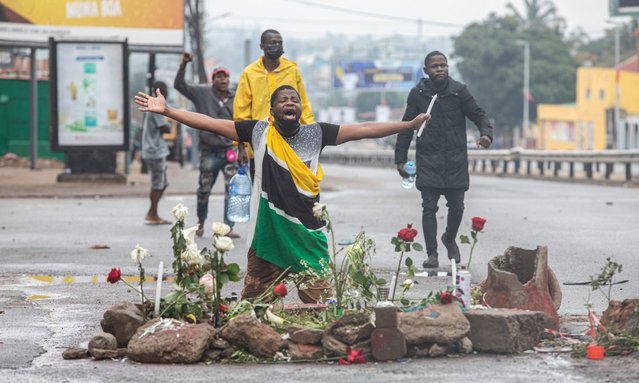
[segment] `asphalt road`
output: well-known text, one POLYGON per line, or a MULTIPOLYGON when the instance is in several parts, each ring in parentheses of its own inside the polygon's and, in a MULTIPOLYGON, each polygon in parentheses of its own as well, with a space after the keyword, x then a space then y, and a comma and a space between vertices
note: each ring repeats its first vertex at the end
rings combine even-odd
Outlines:
MULTIPOLYGON (((139 197, 97 198, 0 198, 0 381, 166 381, 182 380, 193 381, 326 381, 330 379, 377 382, 429 378, 444 381, 465 381, 481 379, 492 381, 639 381, 638 357, 608 358, 601 362, 571 359, 568 355, 528 353, 514 356, 483 355, 342 367, 335 365, 252 365, 248 368, 233 365, 161 366, 123 362, 63 361, 60 354, 66 347, 85 343, 99 327, 99 321, 106 307, 122 300, 133 300, 124 287, 103 282, 110 267, 121 267, 125 274, 136 273, 128 253, 137 244, 150 249, 152 257, 145 262, 148 274, 155 275, 159 260, 168 266, 172 259, 169 226, 144 226, 142 218, 148 206, 148 199, 139 197), (98 244, 108 245, 108 249, 89 249, 98 244)), ((485 232, 480 234, 471 268, 474 283, 484 279, 488 260, 510 246, 532 248, 547 244, 549 251, 549 263, 561 282, 582 282, 597 273, 608 256, 623 264, 624 271, 619 278, 631 280, 612 289, 614 299, 635 298, 639 296, 637 247, 639 235, 639 189, 481 176, 473 176, 466 200, 466 212, 460 233, 469 233, 471 216, 481 216, 487 219, 485 232)), ((377 252, 371 266, 382 274, 390 274, 397 265, 399 254, 393 252, 390 240, 406 223, 414 223, 421 234, 415 239, 422 244, 420 196, 416 190, 404 190, 396 173, 391 170, 328 165, 323 167, 327 175, 323 185, 322 202, 327 204, 334 223, 338 242, 348 241, 361 229, 377 240, 377 252)), ((583 286, 562 286, 563 300, 560 314, 566 318, 586 313, 585 303, 590 302, 599 313, 607 306, 604 296, 583 286)), ((178 201, 183 203, 191 210, 186 225, 196 223, 194 194, 170 194, 160 204, 161 214, 168 217, 171 209, 178 201)), ((447 283, 443 278, 419 278, 418 292, 434 290, 447 283)), ((229 258, 245 268, 246 244, 240 238, 229 258)), ((220 192, 212 196, 209 222, 222 215, 220 192)), ((446 210, 442 199, 439 214, 439 237, 443 231, 446 210)), ((199 240, 201 246, 210 245, 208 224, 205 237, 199 240)), ((425 257, 424 253, 410 253, 418 265, 425 257)), ((238 224, 235 229, 245 238, 246 224, 238 224)), ((462 261, 466 262, 468 249, 462 247, 462 261)), ((229 290, 239 292, 241 285, 229 285, 229 290)), ((445 252, 442 248, 440 262, 445 264, 445 252)))

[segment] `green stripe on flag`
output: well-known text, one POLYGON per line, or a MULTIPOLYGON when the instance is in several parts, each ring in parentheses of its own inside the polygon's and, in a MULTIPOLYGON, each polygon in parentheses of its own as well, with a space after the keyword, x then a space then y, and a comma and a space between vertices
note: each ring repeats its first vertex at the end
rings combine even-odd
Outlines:
POLYGON ((292 272, 300 272, 306 268, 299 261, 305 261, 308 266, 321 271, 320 260, 324 260, 324 264, 328 266, 328 246, 326 237, 323 231, 310 231, 301 224, 292 222, 271 209, 266 198, 260 197, 258 212, 256 223, 256 228, 251 247, 256 250, 256 256, 283 269, 290 267, 292 272))

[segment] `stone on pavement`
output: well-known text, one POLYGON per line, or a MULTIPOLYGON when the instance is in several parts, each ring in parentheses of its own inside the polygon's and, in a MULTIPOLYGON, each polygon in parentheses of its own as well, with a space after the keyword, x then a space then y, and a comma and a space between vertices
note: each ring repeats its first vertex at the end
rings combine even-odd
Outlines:
POLYGON ((94 349, 113 350, 117 349, 117 342, 116 337, 112 334, 105 332, 99 332, 89 341, 88 345, 89 353, 94 349))
POLYGON ((451 304, 436 304, 422 310, 406 313, 399 313, 399 329, 406 335, 406 341, 409 345, 413 345, 425 343, 452 344, 465 337, 470 333, 470 324, 462 312, 458 304, 453 303, 451 304))
POLYGON ((315 345, 320 343, 324 332, 324 330, 310 328, 298 325, 292 325, 288 327, 287 331, 289 335, 289 340, 295 343, 300 344, 315 345))
POLYGON ((522 352, 533 348, 541 341, 544 330, 545 316, 543 312, 512 309, 494 309, 467 310, 465 314, 470 323, 471 331, 469 337, 475 350, 489 352, 508 354, 522 352))
POLYGON ((261 357, 271 358, 283 347, 283 342, 279 333, 271 327, 262 323, 248 315, 241 315, 231 319, 219 332, 220 336, 235 346, 245 348, 254 356, 261 357))
POLYGON ((157 318, 150 321, 140 328, 130 340, 127 351, 128 357, 132 360, 145 363, 194 363, 200 361, 209 344, 211 338, 215 333, 215 329, 207 323, 197 324, 190 324, 171 319, 161 319, 157 318))
POLYGON ((601 319, 601 323, 610 329, 614 328, 615 329, 628 331, 630 333, 634 336, 639 337, 639 299, 626 299, 622 301, 610 301, 608 308, 603 313, 601 319))
POLYGON ((143 312, 134 304, 130 302, 122 302, 111 307, 104 313, 101 325, 103 331, 114 335, 117 340, 117 347, 127 347, 129 341, 139 327, 144 324, 143 312))
POLYGON ((84 348, 72 347, 70 347, 64 351, 62 355, 63 359, 71 360, 72 359, 82 359, 89 358, 88 350, 84 348))

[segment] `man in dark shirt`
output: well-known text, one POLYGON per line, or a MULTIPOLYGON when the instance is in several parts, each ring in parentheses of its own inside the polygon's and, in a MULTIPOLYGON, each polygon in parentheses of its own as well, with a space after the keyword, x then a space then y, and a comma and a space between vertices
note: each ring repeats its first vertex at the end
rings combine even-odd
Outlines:
MULTIPOLYGON (((227 151, 233 150, 232 141, 222 136, 207 131, 198 131, 200 158, 200 166, 199 186, 197 190, 197 204, 198 226, 196 233, 199 237, 203 235, 204 226, 208 213, 208 206, 211 190, 220 172, 222 172, 225 178, 224 209, 224 222, 232 228, 234 223, 227 219, 228 201, 228 182, 231 175, 223 170, 230 163, 227 159, 227 151)), ((235 94, 229 88, 230 71, 221 67, 214 69, 212 76, 212 86, 205 84, 190 84, 185 81, 185 66, 193 59, 190 53, 184 53, 182 61, 174 81, 175 89, 192 101, 197 112, 218 119, 233 120, 233 106, 235 94)), ((239 238, 238 234, 231 230, 228 236, 232 238, 239 238)))
MULTIPOLYGON (((320 265, 329 263, 327 238, 321 230, 326 223, 312 213, 313 206, 319 199, 319 187, 323 174, 319 161, 319 154, 324 146, 341 144, 352 140, 383 137, 406 130, 413 130, 429 119, 429 114, 419 114, 410 122, 367 123, 339 125, 323 123, 299 124, 302 108, 299 94, 293 87, 286 85, 276 88, 271 97, 271 119, 259 121, 253 120, 236 122, 213 119, 203 115, 169 108, 161 97, 152 97, 140 92, 134 99, 142 111, 160 113, 198 129, 210 131, 241 142, 249 142, 255 151, 255 177, 251 199, 251 224, 247 270, 244 281, 243 298, 255 298, 264 292, 278 278, 290 272, 298 272, 308 268, 321 270, 320 265)), ((331 288, 324 280, 299 288, 300 299, 306 303, 317 303, 331 288)))
MULTIPOLYGON (((448 76, 448 66, 446 57, 442 52, 432 51, 424 59, 424 69, 429 78, 421 80, 419 84, 410 91, 403 120, 408 121, 427 110, 432 98, 437 97, 431 112, 432 119, 416 140, 416 159, 417 171, 416 184, 422 195, 422 221, 428 257, 423 263, 423 268, 435 268, 439 267, 437 247, 437 213, 439 196, 444 195, 447 201, 448 213, 446 228, 441 238, 450 258, 460 263, 460 255, 456 240, 457 233, 463 216, 465 191, 469 188, 466 129, 466 117, 474 122, 480 132, 479 146, 488 148, 492 141, 492 126, 483 109, 479 107, 465 85, 456 81, 448 76)), ((395 151, 395 161, 399 175, 406 179, 408 175, 403 169, 407 159, 407 153, 413 137, 413 131, 404 131, 398 134, 395 151)))

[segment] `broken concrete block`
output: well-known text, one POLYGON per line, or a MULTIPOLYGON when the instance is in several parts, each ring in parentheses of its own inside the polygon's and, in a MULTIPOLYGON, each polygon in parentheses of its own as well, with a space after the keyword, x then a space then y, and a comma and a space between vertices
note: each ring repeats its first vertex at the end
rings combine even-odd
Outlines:
POLYGON ((487 309, 483 310, 468 310, 464 313, 470 324, 471 329, 469 337, 475 350, 489 352, 509 354, 522 352, 536 346, 541 340, 544 330, 545 316, 543 312, 512 309, 487 309))
POLYGON ((498 308, 509 308, 545 312, 545 327, 559 331, 559 317, 557 311, 561 303, 561 289, 556 277, 548 265, 548 251, 546 246, 538 246, 536 250, 530 250, 513 247, 507 248, 504 255, 495 257, 489 262, 487 278, 480 285, 485 302, 489 307, 498 308))

